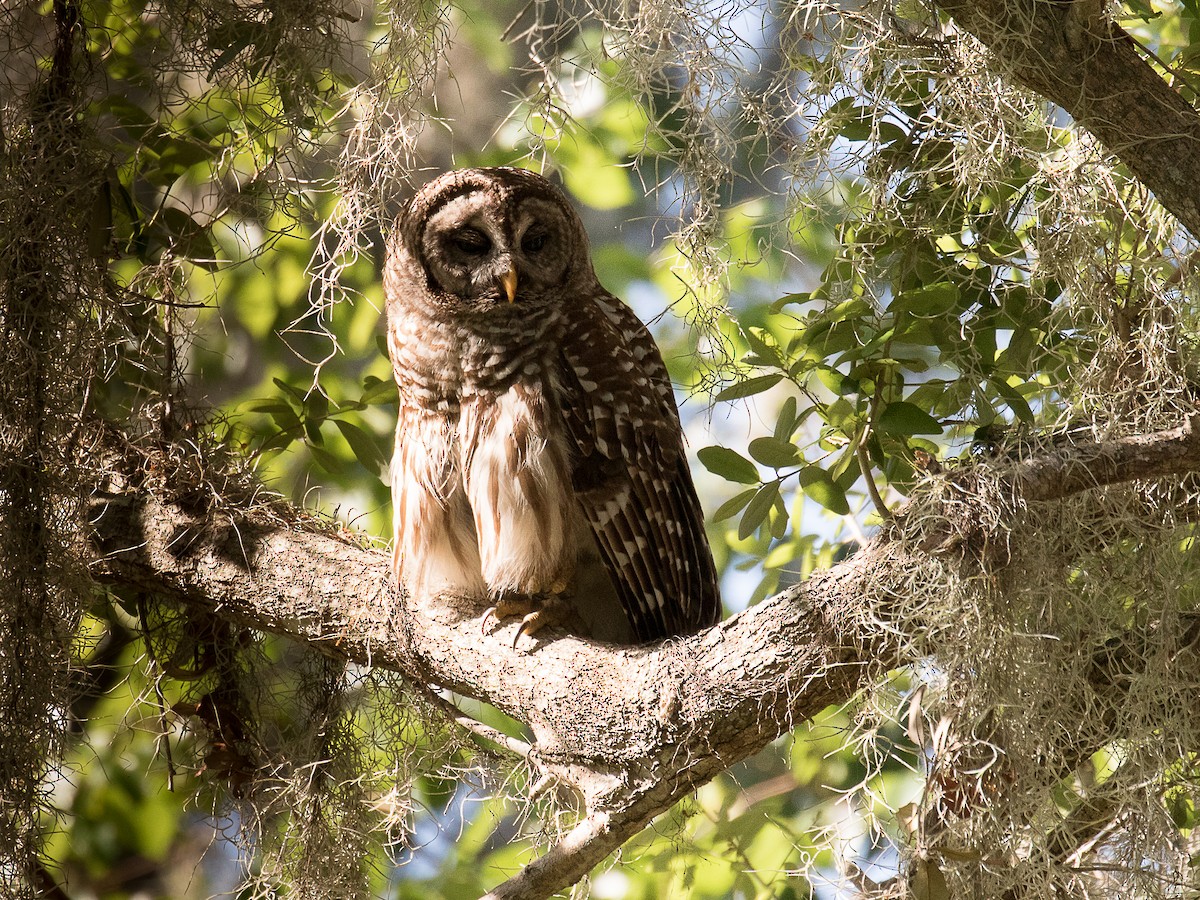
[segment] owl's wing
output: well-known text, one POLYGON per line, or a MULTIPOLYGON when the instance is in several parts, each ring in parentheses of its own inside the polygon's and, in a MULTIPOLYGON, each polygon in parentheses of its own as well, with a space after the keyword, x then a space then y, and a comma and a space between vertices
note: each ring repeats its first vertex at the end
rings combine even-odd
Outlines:
POLYGON ((667 370, 650 333, 626 305, 599 290, 595 297, 574 307, 578 317, 563 340, 559 395, 567 428, 576 450, 572 474, 574 488, 635 634, 642 642, 700 630, 719 621, 720 605, 716 573, 703 524, 703 516, 684 454, 683 435, 667 370))

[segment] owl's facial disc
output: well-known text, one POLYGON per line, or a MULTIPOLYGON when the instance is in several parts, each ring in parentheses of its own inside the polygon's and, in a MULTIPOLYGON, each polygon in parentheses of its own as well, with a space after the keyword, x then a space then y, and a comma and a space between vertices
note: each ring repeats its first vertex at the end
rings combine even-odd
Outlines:
POLYGON ((570 224, 557 206, 538 197, 520 196, 507 202, 491 193, 479 190, 453 197, 428 217, 422 237, 424 259, 432 283, 456 299, 483 310, 497 305, 536 309, 563 298, 562 287, 568 275, 572 246, 567 237, 570 224))
POLYGON ((459 300, 474 304, 500 301, 505 298, 500 276, 513 266, 506 265, 505 236, 490 207, 488 195, 477 190, 451 199, 427 219, 422 237, 422 253, 432 283, 459 300))

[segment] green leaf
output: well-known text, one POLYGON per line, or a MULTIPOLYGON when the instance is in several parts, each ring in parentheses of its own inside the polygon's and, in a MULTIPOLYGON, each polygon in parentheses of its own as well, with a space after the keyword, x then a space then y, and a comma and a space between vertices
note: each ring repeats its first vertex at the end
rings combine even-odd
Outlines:
POLYGON ((281 451, 291 445, 300 435, 301 430, 298 420, 296 429, 283 429, 265 439, 255 452, 258 456, 271 451, 281 451))
POLYGON ((870 303, 859 298, 852 298, 843 301, 822 313, 820 318, 836 323, 849 322, 856 322, 870 316, 873 312, 873 308, 870 303))
POLYGON ((397 402, 397 386, 393 379, 383 380, 369 374, 363 380, 363 392, 359 401, 365 404, 384 404, 397 402))
POLYGON ((838 515, 847 515, 851 511, 845 492, 832 478, 827 472, 818 466, 810 465, 801 470, 799 474, 799 481, 802 492, 823 507, 838 515))
POLYGON ((740 399, 754 395, 765 391, 777 384, 783 379, 783 373, 774 373, 767 375, 754 377, 735 383, 717 394, 716 399, 720 401, 740 399))
POLYGON ((848 445, 832 463, 827 462, 823 468, 826 473, 837 483, 848 489, 857 478, 859 469, 854 445, 848 445), (854 477, 848 478, 852 468, 855 472, 854 477))
POLYGON ((253 45, 260 36, 257 29, 244 22, 236 21, 211 30, 207 36, 211 50, 222 46, 222 51, 214 60, 207 75, 212 78, 221 70, 227 66, 243 51, 253 45))
POLYGON ((783 440, 773 437, 760 437, 751 441, 748 449, 754 460, 767 466, 777 469, 797 464, 800 460, 798 448, 789 441, 783 440))
POLYGON ((798 404, 795 396, 788 396, 780 408, 774 430, 774 437, 781 440, 789 440, 797 427, 798 421, 797 410, 798 404))
POLYGON ((617 209, 631 203, 635 198, 629 170, 623 167, 602 148, 592 141, 584 139, 582 133, 578 139, 563 142, 560 148, 568 162, 561 169, 566 187, 577 199, 591 207, 603 210, 617 209))
POLYGON ((98 184, 90 213, 88 217, 87 234, 87 243, 89 256, 101 263, 106 263, 112 246, 113 230, 113 210, 111 186, 106 179, 101 179, 98 184))
POLYGON ((857 380, 841 373, 835 369, 825 366, 821 366, 816 369, 817 377, 827 389, 836 394, 841 395, 851 394, 857 392, 860 386, 857 380))
POLYGON ((776 500, 780 496, 779 481, 771 481, 759 488, 749 502, 739 524, 738 537, 743 540, 750 536, 766 519, 776 500))
POLYGON ((758 471, 752 462, 733 450, 720 446, 711 446, 699 450, 697 456, 707 470, 729 481, 747 484, 758 484, 760 480, 758 471))
MULTIPOLYGON (((324 440, 320 430, 323 419, 307 418, 303 420, 304 431, 311 445, 322 445, 324 440)), ((330 471, 336 471, 331 469, 330 471)))
POLYGON ((329 412, 329 398, 320 389, 314 389, 309 394, 305 402, 306 410, 308 417, 320 421, 326 418, 329 412))
POLYGON ((282 400, 277 399, 258 403, 252 405, 248 408, 251 412, 274 413, 278 412, 283 413, 291 413, 295 415, 293 408, 289 404, 282 400))
POLYGON ((971 343, 980 368, 986 372, 990 372, 995 366, 997 351, 996 316, 981 314, 974 318, 970 332, 971 343))
POLYGON ((266 410, 279 428, 283 431, 294 432, 299 433, 301 425, 300 419, 297 414, 291 407, 281 402, 279 405, 268 410, 266 410))
POLYGON ((1019 420, 1030 425, 1034 423, 1034 414, 1024 397, 1004 379, 998 378, 989 378, 989 382, 1006 403, 1019 420))
POLYGON ((769 309, 771 313, 780 313, 784 307, 791 304, 802 304, 807 302, 811 299, 811 295, 807 292, 803 293, 796 293, 784 295, 773 302, 769 309))
POLYGON ((756 487, 741 492, 718 507, 712 516, 712 521, 717 522, 723 521, 740 512, 750 501, 757 492, 756 487))
POLYGON ((112 115, 118 126, 122 129, 134 140, 140 142, 149 142, 151 136, 159 126, 157 121, 150 116, 143 108, 130 101, 126 96, 114 93, 106 97, 97 104, 98 110, 112 115))
POLYGON ((827 423, 848 433, 857 429, 857 421, 860 411, 865 412, 865 402, 861 401, 856 405, 849 402, 842 397, 833 402, 818 408, 818 413, 827 423))
POLYGON ((923 434, 940 434, 943 430, 941 424, 928 413, 911 403, 903 401, 896 401, 889 404, 879 416, 875 424, 876 429, 883 433, 895 436, 905 436, 923 434))
POLYGON ((310 444, 308 449, 314 459, 323 469, 332 474, 337 474, 345 468, 344 464, 334 455, 321 447, 310 444))
POLYGON ((810 335, 806 333, 803 340, 797 343, 797 349, 801 346, 805 346, 828 357, 848 350, 853 347, 862 347, 863 341, 859 331, 865 324, 860 321, 842 321, 831 322, 827 327, 820 328, 810 335))
POLYGON ((173 136, 165 135, 153 142, 153 149, 159 155, 154 165, 144 173, 145 177, 155 183, 166 185, 174 181, 188 169, 212 158, 214 151, 208 144, 190 140, 184 140, 173 136))
POLYGON ((1010 373, 1020 375, 1027 371, 1033 354, 1037 347, 1036 335, 1031 329, 1021 326, 1015 328, 1006 348, 1001 355, 1004 370, 1010 373))
POLYGON ((781 540, 786 536, 788 527, 790 522, 790 518, 783 500, 782 496, 777 496, 773 506, 773 511, 770 517, 770 530, 771 536, 777 540, 781 540))
POLYGON ((335 418, 334 423, 349 445, 355 456, 362 465, 374 474, 379 474, 386 459, 375 440, 367 432, 351 423, 335 418))
MULTIPOLYGON (((845 488, 834 479, 829 472, 819 466, 813 465, 807 467, 799 473, 799 483, 802 493, 826 509, 838 515, 849 515, 850 509, 845 488)), ((851 477, 850 481, 851 485, 856 478, 851 477)), ((851 474, 849 468, 846 474, 851 474)))
POLYGON ((769 332, 762 328, 750 327, 743 330, 743 336, 757 357, 763 360, 768 364, 782 368, 784 364, 780 351, 769 332))
POLYGON ((959 290, 955 284, 948 282, 940 282, 903 291, 896 298, 894 302, 898 309, 902 309, 918 317, 933 317, 946 314, 956 307, 959 301, 959 290))
POLYGON ((306 401, 305 392, 288 384, 279 378, 276 377, 271 380, 277 387, 295 399, 302 404, 306 401))
POLYGON ((950 894, 947 881, 941 870, 933 860, 925 859, 917 859, 910 875, 909 884, 910 896, 915 900, 949 900, 950 894))
POLYGON ((846 98, 833 105, 827 115, 838 123, 837 134, 851 141, 863 141, 870 138, 875 115, 874 110, 868 107, 860 106, 852 106, 848 109, 843 108, 846 98))
POLYGON ((1173 823, 1179 828, 1194 828, 1197 822, 1195 801, 1184 792, 1179 790, 1175 790, 1165 798, 1166 807, 1173 823))
POLYGON ((216 254, 209 231, 183 210, 173 207, 166 207, 160 212, 159 221, 169 237, 168 244, 176 255, 189 259, 192 263, 210 269, 216 265, 215 258, 216 254))

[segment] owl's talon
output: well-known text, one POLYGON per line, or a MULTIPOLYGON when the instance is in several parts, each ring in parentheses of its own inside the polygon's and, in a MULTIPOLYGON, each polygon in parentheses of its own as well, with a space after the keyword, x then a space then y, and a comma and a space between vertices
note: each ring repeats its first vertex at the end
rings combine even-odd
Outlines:
POLYGON ((516 649, 519 639, 523 634, 531 636, 545 627, 563 624, 570 617, 570 607, 560 595, 541 595, 539 606, 524 616, 518 628, 512 647, 516 649))
POLYGON ((529 613, 523 617, 521 622, 517 629, 512 645, 513 649, 517 648, 519 640, 524 633, 531 637, 544 626, 549 623, 544 610, 539 609, 529 613))
MULTIPOLYGON (((524 617, 523 621, 536 614, 537 610, 537 603, 533 598, 517 594, 507 590, 502 590, 494 598, 495 602, 483 614, 481 621, 481 634, 487 635, 490 625, 500 626, 504 619, 519 616, 524 617)), ((518 639, 521 634, 518 629, 518 639)))
POLYGON ((522 617, 512 643, 512 648, 516 649, 523 634, 532 636, 546 626, 561 624, 569 617, 570 609, 561 597, 553 594, 522 595, 505 590, 494 595, 494 604, 484 611, 480 622, 481 634, 488 634, 491 627, 502 625, 505 618, 522 617))

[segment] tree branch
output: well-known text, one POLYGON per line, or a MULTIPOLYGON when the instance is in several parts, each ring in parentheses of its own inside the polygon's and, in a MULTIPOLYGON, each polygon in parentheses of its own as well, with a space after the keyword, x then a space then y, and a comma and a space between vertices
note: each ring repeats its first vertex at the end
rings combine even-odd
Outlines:
POLYGON ((1039 0, 936 0, 937 5, 993 51, 999 64, 1019 82, 1062 107, 1122 162, 1193 235, 1200 236, 1200 114, 1140 55, 1133 39, 1116 24, 1101 19, 1101 3, 1076 0, 1053 2, 1039 0))
MULTIPOLYGON (((849 699, 867 677, 904 662, 889 628, 879 623, 879 606, 906 595, 913 570, 925 561, 920 542, 906 539, 902 515, 848 560, 696 636, 636 647, 616 647, 565 635, 540 640, 530 653, 511 649, 511 625, 481 636, 478 608, 472 604, 425 606, 405 603, 391 585, 389 559, 356 544, 347 536, 305 526, 298 512, 289 520, 253 511, 232 515, 157 496, 143 487, 97 496, 93 506, 95 573, 103 581, 133 585, 238 623, 310 643, 327 654, 400 671, 419 684, 434 684, 482 699, 529 725, 535 739, 530 764, 580 791, 588 810, 581 822, 545 855, 489 894, 488 898, 545 898, 579 879, 678 800, 828 705, 849 699)), ((1028 501, 1056 499, 1100 485, 1200 470, 1200 440, 1190 424, 1169 432, 1064 448, 1038 458, 1002 465, 1015 494, 1028 501)))
POLYGON ((1176 429, 1144 435, 1129 436, 1107 441, 1066 446, 1053 453, 1036 456, 1017 464, 1010 478, 1017 492, 1028 502, 1060 499, 1094 487, 1173 474, 1200 471, 1200 416, 1194 416, 1184 425, 1176 429))

